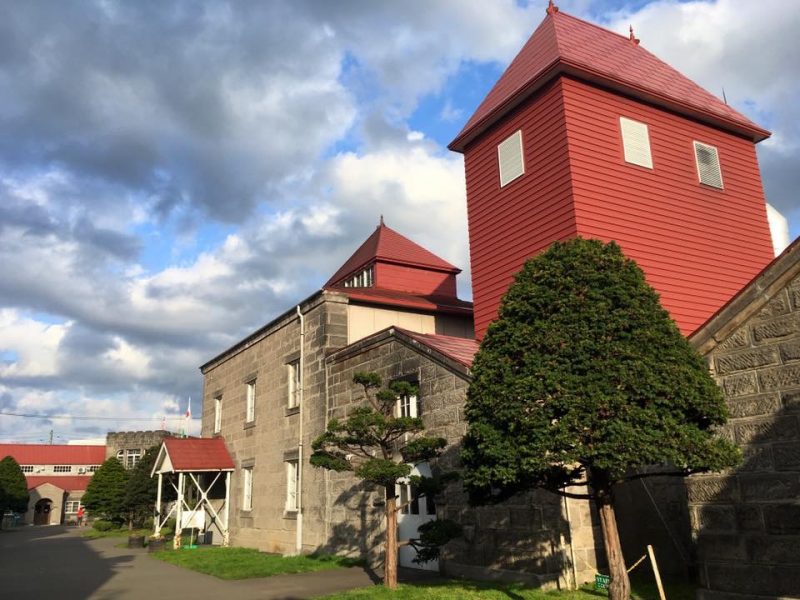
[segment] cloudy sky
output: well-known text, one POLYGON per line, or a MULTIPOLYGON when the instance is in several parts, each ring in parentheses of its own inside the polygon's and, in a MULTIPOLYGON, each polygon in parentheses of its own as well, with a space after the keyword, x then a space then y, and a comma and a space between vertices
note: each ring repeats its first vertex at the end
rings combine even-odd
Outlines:
MULTIPOLYGON (((56 442, 102 436, 109 430, 158 428, 164 416, 177 429, 190 395, 198 417, 202 380, 197 366, 315 290, 374 228, 381 213, 390 225, 464 269, 460 294, 470 297, 463 164, 446 146, 544 16, 546 0, 407 0, 148 2, 0 1, 0 413, 67 415, 80 418, 37 419, 0 415, 0 441, 46 441, 52 428, 56 442)), ((561 0, 560 8, 624 34, 632 22, 644 46, 719 96, 774 132, 758 149, 768 200, 789 218, 792 237, 800 233, 800 101, 800 2, 796 1, 561 0)))

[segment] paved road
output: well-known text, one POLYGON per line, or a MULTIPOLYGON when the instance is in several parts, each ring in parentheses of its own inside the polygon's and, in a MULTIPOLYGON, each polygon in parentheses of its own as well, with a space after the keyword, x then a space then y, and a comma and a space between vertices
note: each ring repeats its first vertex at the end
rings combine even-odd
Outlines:
POLYGON ((208 600, 297 600, 373 584, 373 576, 358 568, 238 581, 225 581, 206 575, 190 571, 150 558, 144 550, 131 550, 114 547, 122 541, 119 537, 91 540, 81 539, 79 530, 60 526, 23 527, 17 530, 0 533, 0 597, 4 600, 56 598, 60 600, 167 600, 175 599, 208 600))

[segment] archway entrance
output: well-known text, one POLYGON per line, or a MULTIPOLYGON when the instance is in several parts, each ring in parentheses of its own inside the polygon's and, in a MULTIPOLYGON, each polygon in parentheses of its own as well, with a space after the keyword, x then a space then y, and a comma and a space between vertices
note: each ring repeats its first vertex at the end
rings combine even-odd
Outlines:
POLYGON ((52 501, 49 499, 41 499, 35 504, 34 519, 34 525, 44 525, 49 524, 52 501))

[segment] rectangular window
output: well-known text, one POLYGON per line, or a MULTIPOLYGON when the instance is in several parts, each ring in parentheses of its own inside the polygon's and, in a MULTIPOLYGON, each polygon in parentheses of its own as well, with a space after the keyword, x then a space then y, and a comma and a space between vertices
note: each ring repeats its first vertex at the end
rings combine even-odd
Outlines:
POLYGON ((130 469, 134 468, 141 458, 141 449, 127 449, 126 454, 126 462, 125 464, 126 468, 130 469))
POLYGON ((717 148, 697 141, 693 141, 694 146, 698 175, 700 183, 721 189, 723 188, 723 183, 718 153, 717 148))
POLYGON ((253 422, 255 418, 256 383, 255 378, 246 384, 246 422, 253 422))
POLYGON ((71 514, 77 513, 80 507, 80 501, 75 500, 71 500, 66 502, 65 507, 65 512, 71 514))
POLYGON ((222 398, 223 397, 219 396, 214 399, 214 426, 213 433, 220 433, 221 429, 222 413, 222 398))
POLYGON ((100 465, 91 465, 87 467, 87 472, 92 473, 96 472, 99 469, 100 465))
POLYGON ((524 161, 522 145, 521 130, 518 130, 498 145, 498 158, 500 177, 500 186, 503 187, 524 174, 524 161))
POLYGON ((297 496, 299 472, 297 460, 285 461, 286 467, 286 501, 285 510, 289 512, 297 511, 297 496))
POLYGON ((253 477, 253 467, 242 468, 243 480, 243 495, 242 506, 243 510, 252 510, 252 499, 253 477))
POLYGON ((301 376, 300 361, 298 359, 292 361, 287 364, 288 374, 288 407, 293 408, 298 407, 300 400, 301 376))
POLYGON ((33 473, 34 471, 34 466, 32 465, 22 465, 21 468, 24 474, 25 473, 33 473))
POLYGON ((624 117, 620 117, 620 124, 624 153, 625 161, 629 163, 652 169, 653 167, 649 137, 648 125, 624 117))
POLYGON ((56 473, 68 473, 72 472, 72 466, 70 465, 55 465, 53 468, 53 472, 56 473))
POLYGON ((418 404, 418 399, 416 395, 407 394, 403 394, 398 397, 396 408, 396 415, 399 417, 419 417, 418 404))

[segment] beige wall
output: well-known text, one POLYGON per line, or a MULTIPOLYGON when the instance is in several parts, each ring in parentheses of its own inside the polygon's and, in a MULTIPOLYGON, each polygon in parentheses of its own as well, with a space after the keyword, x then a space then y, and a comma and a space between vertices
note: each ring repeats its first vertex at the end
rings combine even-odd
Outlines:
POLYGON ((49 483, 45 483, 29 491, 29 497, 28 510, 24 519, 26 523, 34 523, 35 504, 42 499, 48 499, 52 501, 48 524, 60 524, 64 508, 64 503, 67 493, 62 489, 49 483))
POLYGON ((411 331, 427 334, 438 334, 459 337, 475 337, 471 318, 451 315, 435 315, 416 312, 356 305, 350 304, 347 309, 348 319, 348 345, 391 326, 396 326, 411 331))

